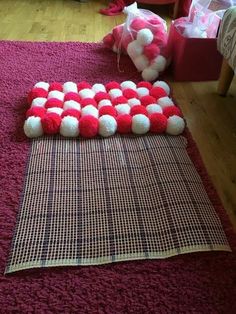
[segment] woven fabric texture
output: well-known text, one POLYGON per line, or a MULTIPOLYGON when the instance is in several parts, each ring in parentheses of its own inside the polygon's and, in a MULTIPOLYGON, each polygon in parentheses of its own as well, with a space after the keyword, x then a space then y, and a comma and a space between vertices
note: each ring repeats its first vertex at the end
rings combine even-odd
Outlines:
POLYGON ((143 137, 117 136, 106 139, 99 138, 88 140, 67 140, 57 137, 33 141, 27 173, 20 213, 7 272, 11 272, 27 268, 70 265, 89 265, 136 259, 163 258, 189 252, 213 250, 230 250, 220 222, 210 201, 207 196, 200 178, 186 151, 186 139, 182 137, 147 135, 143 137))

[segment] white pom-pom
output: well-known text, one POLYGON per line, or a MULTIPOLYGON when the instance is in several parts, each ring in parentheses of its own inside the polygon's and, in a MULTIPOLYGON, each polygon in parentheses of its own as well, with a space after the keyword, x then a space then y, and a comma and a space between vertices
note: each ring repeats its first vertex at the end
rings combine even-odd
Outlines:
POLYGON ((127 52, 131 59, 134 60, 135 58, 143 53, 143 46, 141 45, 140 44, 137 40, 133 40, 135 41, 130 42, 127 47, 127 52))
POLYGON ((47 91, 49 90, 49 88, 50 84, 46 82, 42 82, 44 81, 40 82, 37 82, 34 86, 34 88, 41 88, 47 91))
POLYGON ((135 66, 139 72, 143 71, 144 69, 148 67, 149 63, 149 62, 148 58, 144 55, 141 55, 137 57, 133 60, 133 62, 135 66))
POLYGON ((73 92, 77 93, 78 91, 77 84, 73 82, 65 82, 63 85, 63 92, 66 93, 73 92))
POLYGON ((148 112, 148 114, 157 113, 161 113, 163 112, 161 106, 157 104, 149 104, 146 108, 148 112))
POLYGON ((101 100, 98 104, 98 109, 102 108, 104 106, 112 106, 112 105, 111 101, 107 99, 105 99, 101 100))
POLYGON ((137 87, 137 92, 139 97, 141 98, 142 97, 149 95, 149 89, 148 89, 145 87, 139 87, 138 89, 137 87))
POLYGON ((63 101, 64 99, 64 93, 56 90, 52 90, 54 91, 50 91, 48 95, 48 99, 53 98, 59 99, 59 100, 63 101))
POLYGON ((172 106, 174 105, 173 101, 167 96, 159 98, 157 102, 159 106, 160 105, 163 109, 165 107, 172 106))
POLYGON ((24 124, 24 131, 26 136, 30 138, 33 138, 38 137, 43 135, 43 130, 41 122, 41 118, 39 117, 31 116, 29 117, 28 117, 24 124))
POLYGON ((109 94, 111 97, 113 99, 123 95, 121 90, 119 89, 111 89, 109 92, 109 94))
POLYGON ((154 59, 151 65, 151 69, 152 68, 158 71, 159 72, 165 71, 164 70, 166 67, 167 62, 166 58, 161 55, 160 55, 154 59))
POLYGON ((48 107, 47 112, 51 112, 56 113, 61 116, 62 112, 63 114, 63 109, 61 108, 55 107, 51 107, 53 108, 49 108, 48 107))
POLYGON ((185 126, 185 122, 184 122, 183 118, 182 118, 178 116, 174 115, 170 117, 169 117, 167 121, 167 124, 166 133, 172 135, 177 135, 181 134, 184 130, 185 126))
POLYGON ((141 103, 139 99, 135 98, 130 98, 132 99, 128 99, 128 105, 131 107, 138 105, 141 105, 141 103))
POLYGON ((170 88, 168 84, 166 82, 162 81, 156 81, 153 85, 153 87, 160 87, 164 89, 166 91, 167 95, 170 95, 170 88))
POLYGON ((138 31, 137 36, 137 40, 140 44, 144 46, 148 45, 152 42, 154 37, 153 34, 150 29, 145 28, 138 31))
POLYGON ((70 101, 65 101, 63 107, 64 110, 71 109, 75 109, 80 111, 81 109, 81 105, 77 102, 73 100, 68 100, 70 101))
POLYGON ((143 70, 142 74, 142 78, 146 81, 150 82, 154 80, 159 76, 159 72, 151 67, 147 67, 147 68, 143 70))
POLYGON ((79 124, 78 119, 72 116, 66 116, 62 119, 60 129, 60 134, 64 136, 65 137, 77 137, 79 134, 79 124))
POLYGON ((81 112, 81 116, 90 115, 95 116, 93 117, 98 118, 99 114, 98 110, 92 105, 88 105, 86 106, 83 108, 82 108, 81 112))
POLYGON ((79 94, 82 99, 87 98, 94 98, 95 94, 95 92, 91 89, 86 88, 81 90, 80 89, 79 94))
POLYGON ((120 84, 122 91, 126 89, 132 89, 136 91, 136 84, 134 82, 130 81, 125 81, 120 84))
POLYGON ((104 85, 99 83, 95 84, 92 86, 92 90, 96 93, 95 94, 99 92, 106 92, 106 89, 104 85))
POLYGON ((184 37, 197 38, 207 38, 207 32, 197 26, 193 26, 193 25, 190 27, 186 27, 186 28, 183 34, 184 37))
POLYGON ((99 134, 104 137, 108 137, 114 134, 116 134, 115 133, 117 129, 117 123, 114 117, 113 117, 109 115, 104 115, 99 118, 99 134))
POLYGON ((144 134, 148 132, 150 128, 150 121, 148 117, 142 114, 138 114, 134 116, 133 115, 132 122, 132 132, 136 134, 144 134))
POLYGON ((116 105, 115 108, 117 111, 118 115, 127 114, 131 113, 130 112, 130 106, 127 104, 118 104, 120 105, 116 105))
POLYGON ((40 107, 44 107, 47 100, 46 98, 38 97, 34 99, 33 100, 31 106, 32 107, 36 106, 40 107))

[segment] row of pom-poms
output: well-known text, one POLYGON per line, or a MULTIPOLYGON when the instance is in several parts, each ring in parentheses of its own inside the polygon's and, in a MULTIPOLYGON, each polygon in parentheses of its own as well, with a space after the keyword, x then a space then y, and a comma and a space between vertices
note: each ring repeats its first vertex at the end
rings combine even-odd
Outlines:
POLYGON ((40 136, 44 134, 54 134, 59 133, 67 137, 76 137, 80 134, 84 137, 89 138, 99 134, 106 137, 112 135, 117 131, 120 133, 127 133, 144 134, 149 131, 160 134, 165 132, 169 134, 176 135, 181 134, 185 126, 181 111, 174 104, 172 100, 168 97, 170 90, 169 85, 162 81, 157 82, 153 85, 147 82, 141 82, 136 86, 135 82, 126 81, 120 84, 116 82, 110 82, 105 86, 102 84, 95 84, 92 86, 85 82, 77 84, 71 82, 67 82, 63 84, 57 83, 49 84, 45 82, 40 82, 36 84, 28 96, 28 101, 31 107, 26 114, 27 118, 24 125, 24 131, 27 136, 32 138, 40 136))

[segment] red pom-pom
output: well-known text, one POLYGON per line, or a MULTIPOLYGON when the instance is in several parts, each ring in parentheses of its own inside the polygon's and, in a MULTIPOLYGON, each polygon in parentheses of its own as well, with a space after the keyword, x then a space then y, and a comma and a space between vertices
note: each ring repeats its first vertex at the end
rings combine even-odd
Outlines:
POLYGON ((57 82, 52 82, 54 83, 51 83, 49 87, 49 91, 57 90, 58 91, 62 92, 63 91, 63 87, 61 83, 57 82))
POLYGON ((77 84, 78 91, 82 90, 83 89, 88 89, 86 88, 91 89, 91 85, 87 82, 85 81, 83 81, 77 84))
POLYGON ((80 103, 81 99, 81 98, 77 93, 73 92, 69 92, 65 94, 64 101, 68 101, 72 100, 77 102, 80 103))
POLYGON ((41 121, 43 130, 47 134, 55 134, 59 132, 61 122, 61 118, 58 114, 54 113, 47 113, 42 119, 41 121))
POLYGON ((123 97, 125 96, 120 96, 115 98, 112 100, 113 107, 114 106, 115 106, 119 104, 127 104, 128 102, 127 98, 123 97))
POLYGON ((147 24, 147 22, 143 19, 140 18, 136 18, 131 22, 130 26, 132 30, 138 31, 144 28, 146 28, 147 24))
POLYGON ((87 138, 91 138, 97 135, 98 131, 99 124, 98 119, 90 115, 85 115, 87 116, 84 116, 80 119, 79 126, 80 133, 83 137, 87 138))
POLYGON ((31 104, 33 100, 34 99, 39 97, 46 98, 47 98, 48 94, 48 91, 44 90, 46 89, 40 88, 33 88, 29 93, 27 98, 28 104, 31 104))
POLYGON ((141 97, 141 98, 140 100, 142 105, 146 107, 147 106, 150 104, 154 104, 156 103, 156 99, 153 97, 148 95, 146 96, 141 97))
POLYGON ((111 33, 107 34, 105 37, 104 35, 103 42, 103 43, 106 48, 110 48, 110 50, 113 46, 115 42, 115 40, 112 34, 111 33))
POLYGON ((96 99, 90 98, 84 98, 81 102, 81 106, 82 108, 88 105, 91 105, 97 108, 97 104, 95 100, 96 99))
POLYGON ((105 85, 105 87, 108 92, 112 89, 120 89, 120 84, 117 82, 113 81, 108 83, 105 85))
POLYGON ((155 44, 150 44, 144 47, 144 53, 146 57, 150 60, 152 60, 160 54, 160 48, 155 44))
POLYGON ((138 88, 143 87, 148 88, 146 89, 151 90, 153 86, 150 82, 142 81, 138 83, 137 86, 138 88))
POLYGON ((42 118, 45 114, 46 113, 46 109, 43 107, 34 106, 27 110, 26 114, 26 118, 31 117, 29 116, 34 116, 42 118))
POLYGON ((121 40, 123 32, 124 29, 123 24, 121 24, 116 26, 115 26, 112 31, 112 34, 114 38, 116 43, 119 43, 121 40))
MULTIPOLYGON (((160 32, 158 30, 157 34, 154 35, 154 39, 153 39, 152 43, 158 46, 158 47, 162 47, 166 45, 167 43, 167 37, 166 33, 160 32)), ((155 34, 155 29, 154 32, 155 34)))
POLYGON ((171 116, 175 115, 178 116, 182 117, 182 113, 180 109, 178 107, 174 106, 167 106, 169 107, 164 107, 163 109, 163 113, 168 119, 171 116))
POLYGON ((46 109, 55 107, 62 108, 63 108, 63 101, 60 100, 56 98, 51 98, 47 100, 45 104, 45 107, 46 109))
POLYGON ((130 115, 126 114, 122 115, 120 115, 116 118, 117 122, 117 132, 124 134, 131 133, 132 123, 132 117, 130 115))
POLYGON ((116 117, 117 113, 116 109, 114 107, 110 106, 104 106, 100 108, 99 111, 99 116, 106 115, 110 115, 114 117, 116 117))
POLYGON ((166 131, 167 123, 167 117, 160 113, 154 113, 149 116, 150 124, 151 124, 150 129, 151 132, 159 134, 164 133, 166 131))
POLYGON ((123 50, 127 53, 127 48, 129 43, 133 41, 132 33, 127 33, 129 34, 124 35, 126 34, 123 35, 121 43, 122 49, 123 50))
POLYGON ((166 97, 167 95, 166 91, 163 88, 159 87, 153 87, 150 92, 150 95, 154 97, 156 99, 158 99, 162 97, 166 97))
POLYGON ((132 107, 131 106, 130 115, 133 116, 138 114, 142 114, 147 116, 148 114, 148 113, 145 107, 141 105, 136 105, 132 107))
POLYGON ((106 99, 111 100, 111 98, 109 94, 104 92, 99 92, 94 96, 96 97, 94 97, 97 103, 98 103, 102 100, 106 99))
POLYGON ((74 109, 68 109, 64 111, 63 110, 63 114, 62 112, 61 118, 64 118, 66 116, 71 116, 77 118, 79 121, 81 114, 82 113, 78 110, 74 109))
POLYGON ((159 26, 163 27, 161 20, 155 17, 153 17, 147 21, 153 25, 161 25, 159 26))
POLYGON ((123 90, 123 96, 127 98, 127 99, 136 98, 138 97, 137 92, 132 89, 128 88, 128 89, 123 90))

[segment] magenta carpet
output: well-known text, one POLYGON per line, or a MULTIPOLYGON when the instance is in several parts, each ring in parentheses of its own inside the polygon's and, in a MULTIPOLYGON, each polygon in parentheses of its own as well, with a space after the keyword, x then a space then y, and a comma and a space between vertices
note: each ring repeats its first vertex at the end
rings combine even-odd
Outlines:
POLYGON ((113 80, 121 81, 127 79, 138 80, 134 67, 128 59, 124 58, 121 65, 125 72, 118 73, 115 66, 110 66, 116 63, 116 56, 108 51, 104 51, 98 44, 54 43, 37 43, 7 42, 1 41, 0 46, 0 70, 1 101, 0 112, 1 117, 0 132, 0 162, 1 166, 0 177, 0 265, 1 269, 0 296, 0 313, 141 313, 234 313, 236 309, 236 245, 235 236, 217 196, 215 191, 209 181, 195 145, 191 139, 190 135, 186 132, 189 142, 189 152, 202 176, 208 193, 220 217, 234 253, 222 252, 195 253, 162 260, 124 262, 102 266, 37 269, 17 273, 12 275, 4 276, 4 271, 6 264, 20 200, 20 194, 23 188, 24 180, 24 174, 30 143, 24 136, 22 128, 26 108, 25 99, 27 92, 36 81, 78 81, 87 80, 92 83, 99 82, 103 83, 113 80))

